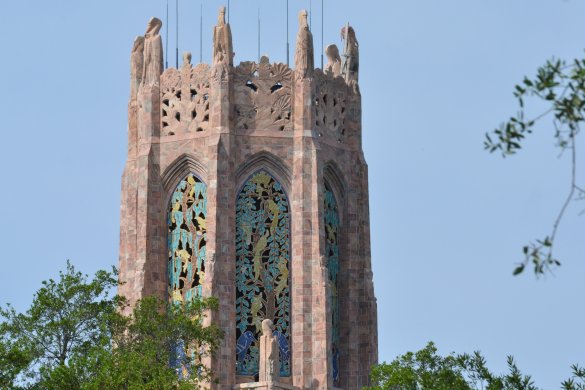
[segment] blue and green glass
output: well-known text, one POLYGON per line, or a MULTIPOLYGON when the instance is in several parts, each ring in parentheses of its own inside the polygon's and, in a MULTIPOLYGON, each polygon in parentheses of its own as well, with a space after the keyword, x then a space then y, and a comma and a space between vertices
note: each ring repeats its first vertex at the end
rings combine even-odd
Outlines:
POLYGON ((334 385, 339 386, 339 304, 338 285, 339 263, 339 215, 337 203, 334 194, 326 184, 324 196, 324 211, 326 242, 326 255, 330 289, 332 336, 332 366, 334 385))
POLYGON ((175 303, 187 303, 202 295, 202 287, 205 276, 206 242, 207 190, 206 185, 195 175, 191 174, 179 183, 172 195, 168 209, 167 219, 168 233, 168 287, 169 301, 175 303))
POLYGON ((254 376, 259 373, 259 342, 262 320, 271 319, 275 326, 274 334, 277 338, 280 348, 280 377, 290 377, 290 298, 289 275, 290 253, 290 212, 287 197, 280 183, 265 171, 260 171, 247 180, 238 196, 236 204, 236 369, 237 375, 254 376))

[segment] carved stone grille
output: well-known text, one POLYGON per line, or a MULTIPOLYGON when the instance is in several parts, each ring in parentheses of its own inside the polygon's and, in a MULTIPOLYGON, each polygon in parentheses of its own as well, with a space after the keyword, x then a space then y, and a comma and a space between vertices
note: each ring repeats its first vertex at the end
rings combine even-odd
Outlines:
POLYGON ((339 310, 338 281, 339 265, 339 216, 337 203, 334 195, 326 185, 324 196, 324 207, 326 242, 326 256, 329 279, 331 304, 332 342, 332 366, 334 385, 339 386, 339 343, 340 339, 339 334, 339 321, 340 323, 339 310))
POLYGON ((259 64, 252 62, 243 62, 235 69, 235 84, 234 91, 235 95, 236 127, 239 131, 251 129, 287 131, 292 129, 291 112, 292 114, 291 101, 292 89, 291 85, 292 71, 287 65, 278 63, 271 65, 265 57, 259 64))
POLYGON ((321 70, 317 69, 314 75, 316 83, 315 122, 315 127, 321 136, 328 136, 343 144, 345 140, 345 130, 347 110, 346 102, 348 95, 348 88, 343 79, 339 77, 334 78, 331 74, 325 75, 321 70))
POLYGON ((288 200, 280 184, 266 172, 260 171, 252 176, 245 184, 238 197, 236 207, 236 352, 236 371, 237 375, 256 376, 259 371, 259 344, 262 319, 271 319, 274 324, 274 334, 277 338, 280 350, 280 377, 290 377, 290 299, 289 276, 290 248, 290 216, 288 200))
POLYGON ((201 64, 193 68, 188 63, 179 70, 171 68, 166 70, 161 77, 161 136, 173 135, 182 133, 206 131, 209 127, 209 96, 210 92, 209 75, 210 71, 207 65, 201 64))
POLYGON ((171 197, 167 218, 168 234, 168 290, 170 303, 184 303, 191 302, 194 298, 202 296, 202 287, 205 275, 206 243, 207 187, 199 178, 191 174, 179 183, 171 197))

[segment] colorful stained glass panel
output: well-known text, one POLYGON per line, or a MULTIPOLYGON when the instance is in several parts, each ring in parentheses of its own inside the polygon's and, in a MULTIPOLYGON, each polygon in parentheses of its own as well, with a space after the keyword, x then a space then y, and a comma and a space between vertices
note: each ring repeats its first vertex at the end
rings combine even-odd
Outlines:
POLYGON ((167 219, 168 233, 168 287, 169 301, 173 303, 187 303, 202 295, 202 287, 205 276, 206 242, 207 189, 207 187, 196 175, 191 174, 179 183, 172 195, 169 206, 167 219))
POLYGON ((275 326, 274 334, 279 342, 281 363, 280 370, 281 377, 290 377, 290 298, 289 275, 290 251, 290 218, 288 201, 281 184, 266 172, 260 171, 252 176, 244 185, 238 196, 236 206, 236 369, 237 375, 256 376, 259 371, 259 342, 262 320, 271 319, 275 326))
POLYGON ((330 288, 330 292, 332 333, 332 364, 334 385, 339 386, 339 306, 338 285, 339 263, 339 216, 337 203, 333 192, 326 186, 324 197, 324 208, 326 243, 326 254, 330 288))

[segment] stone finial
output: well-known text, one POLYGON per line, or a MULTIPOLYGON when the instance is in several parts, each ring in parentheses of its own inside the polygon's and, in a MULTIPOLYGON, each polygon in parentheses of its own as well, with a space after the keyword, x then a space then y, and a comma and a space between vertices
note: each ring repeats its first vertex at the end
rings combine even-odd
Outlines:
POLYGON ((313 37, 308 25, 308 13, 306 10, 302 10, 299 14, 299 30, 297 36, 295 55, 295 70, 297 78, 301 79, 313 77, 312 76, 314 69, 314 60, 313 37))
POLYGON ((142 83, 149 86, 158 85, 160 81, 160 76, 163 70, 163 53, 162 40, 160 34, 160 30, 162 26, 162 22, 160 19, 152 17, 149 21, 145 35, 144 50, 144 65, 142 83))
POLYGON ((344 41, 344 49, 343 56, 344 58, 342 66, 342 74, 348 84, 356 83, 358 82, 359 66, 359 45, 353 28, 349 24, 341 29, 341 37, 344 41))
POLYGON ((280 377, 280 365, 279 346, 277 338, 273 335, 274 327, 272 320, 268 319, 262 320, 262 335, 260 339, 259 376, 259 382, 277 382, 280 377))
POLYGON ((341 59, 338 48, 335 44, 331 44, 325 49, 325 53, 329 62, 325 66, 324 73, 331 73, 335 78, 341 74, 341 59))
POLYGON ((139 87, 141 83, 143 75, 144 61, 144 46, 145 40, 143 36, 137 36, 134 41, 131 56, 131 86, 130 90, 131 100, 136 99, 139 87))
POLYGON ((184 52, 183 55, 183 67, 191 65, 192 56, 191 52, 184 52))
POLYGON ((213 42, 213 65, 223 64, 233 66, 233 49, 231 29, 229 23, 226 23, 225 18, 226 10, 225 6, 222 6, 219 11, 218 20, 218 24, 214 27, 213 42))

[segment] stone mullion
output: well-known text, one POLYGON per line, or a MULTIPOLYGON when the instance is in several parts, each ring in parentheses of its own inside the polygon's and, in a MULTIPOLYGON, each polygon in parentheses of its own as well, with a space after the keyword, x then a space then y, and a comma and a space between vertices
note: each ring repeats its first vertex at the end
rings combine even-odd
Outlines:
MULTIPOLYGON (((348 257, 347 268, 345 273, 346 291, 346 302, 345 306, 346 314, 346 325, 347 333, 343 336, 347 339, 345 360, 347 358, 346 368, 347 370, 342 377, 342 385, 344 388, 353 389, 359 388, 359 384, 358 379, 360 363, 360 351, 359 338, 356 336, 359 331, 360 319, 359 315, 360 311, 360 284, 357 275, 360 271, 362 237, 359 236, 360 228, 359 208, 357 206, 360 202, 361 193, 359 188, 358 167, 352 167, 350 173, 348 181, 347 202, 348 206, 347 213, 347 243, 348 257)), ((350 160, 355 161, 356 157, 354 153, 350 153, 350 160)))
POLYGON ((374 294, 373 287, 371 261, 369 205, 368 174, 368 169, 367 165, 363 159, 363 155, 360 155, 360 168, 359 187, 361 190, 358 216, 360 220, 359 227, 359 234, 361 241, 360 288, 360 322, 359 327, 361 334, 359 335, 360 345, 368 347, 360 349, 360 372, 362 376, 358 378, 361 386, 366 386, 369 382, 369 374, 372 365, 377 363, 377 323, 376 300, 374 294))
POLYGON ((235 211, 236 197, 235 193, 234 164, 235 152, 233 136, 230 132, 230 115, 232 95, 231 74, 231 69, 225 79, 214 79, 211 86, 213 92, 210 96, 210 135, 208 148, 209 166, 208 209, 209 215, 208 236, 212 242, 209 247, 213 253, 214 261, 212 274, 209 281, 212 295, 219 299, 219 310, 212 314, 212 319, 224 332, 224 337, 214 358, 211 362, 211 368, 219 381, 217 389, 230 389, 235 382, 235 301, 236 297, 235 278, 236 267, 235 238, 235 211))

